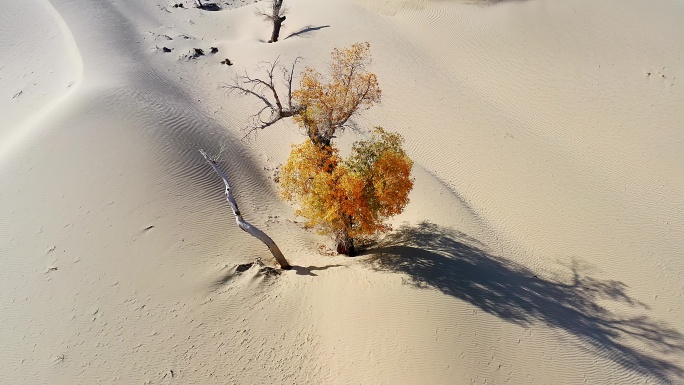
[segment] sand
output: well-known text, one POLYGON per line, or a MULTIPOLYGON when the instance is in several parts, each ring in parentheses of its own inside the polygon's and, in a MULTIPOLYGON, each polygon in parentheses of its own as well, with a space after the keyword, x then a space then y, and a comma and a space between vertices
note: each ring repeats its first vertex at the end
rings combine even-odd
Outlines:
POLYGON ((271 30, 253 13, 260 3, 228 0, 217 12, 156 0, 31 0, 3 3, 0 15, 0 290, 0 384, 222 384, 226 383, 397 384, 684 384, 684 98, 684 4, 676 0, 441 1, 421 0, 285 0, 290 10, 278 43, 266 44, 271 30), (338 140, 343 151, 377 124, 402 134, 414 163, 415 188, 405 212, 393 219, 394 231, 357 258, 330 255, 330 241, 304 228, 291 206, 279 200, 273 171, 286 159, 290 145, 305 140, 296 126, 286 120, 245 139, 245 121, 258 104, 229 94, 223 86, 262 61, 303 59, 302 65, 324 67, 332 48, 369 40, 384 101, 354 119, 362 131, 342 133, 338 140), (244 217, 275 239, 294 269, 271 277, 255 266, 239 274, 237 266, 261 258, 267 265, 276 266, 264 244, 238 229, 223 196, 222 183, 197 151, 202 148, 220 157, 220 165, 231 178, 244 217), (202 48, 206 55, 192 59, 193 48, 202 48))

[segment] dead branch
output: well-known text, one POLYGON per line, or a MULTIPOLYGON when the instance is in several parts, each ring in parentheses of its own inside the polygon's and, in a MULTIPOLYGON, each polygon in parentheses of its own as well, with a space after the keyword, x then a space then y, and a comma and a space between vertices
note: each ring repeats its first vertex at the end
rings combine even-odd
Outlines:
POLYGON ((293 75, 295 67, 301 58, 297 57, 293 62, 289 70, 285 67, 279 64, 278 59, 272 62, 262 62, 258 69, 264 70, 266 75, 265 79, 250 76, 247 72, 240 76, 236 75, 233 83, 225 86, 230 92, 234 92, 240 94, 254 97, 260 100, 264 105, 258 112, 248 118, 250 122, 247 128, 246 136, 258 130, 266 128, 285 118, 293 116, 301 112, 301 107, 292 104, 292 91, 293 75), (286 96, 286 107, 284 107, 279 93, 275 83, 275 76, 276 68, 280 68, 287 91, 286 96))
POLYGON ((290 269, 291 266, 286 259, 274 241, 266 234, 243 219, 237 205, 237 202, 232 194, 230 185, 227 177, 219 167, 215 160, 208 156, 206 152, 200 149, 201 154, 214 170, 222 179, 224 183, 226 199, 230 205, 239 228, 260 240, 267 246, 282 269, 290 269))

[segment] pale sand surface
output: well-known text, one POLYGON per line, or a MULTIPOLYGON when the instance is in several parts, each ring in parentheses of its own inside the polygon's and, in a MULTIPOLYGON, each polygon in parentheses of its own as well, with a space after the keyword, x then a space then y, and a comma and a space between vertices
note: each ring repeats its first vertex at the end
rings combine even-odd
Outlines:
MULTIPOLYGON (((285 0, 291 9, 278 44, 264 44, 271 30, 254 15, 255 3, 233 1, 218 12, 172 8, 173 2, 128 0, 31 0, 3 2, 0 24, 0 384, 210 384, 214 383, 411 384, 684 384, 684 3, 676 0, 440 1, 412 0, 285 0), (324 254, 318 248, 328 241, 304 229, 290 207, 279 200, 272 173, 303 135, 286 121, 243 141, 245 120, 257 105, 251 100, 229 96, 222 85, 262 61, 303 57, 303 65, 324 66, 332 48, 367 40, 372 44, 373 66, 383 90, 383 102, 355 119, 363 129, 378 125, 400 132, 415 163, 416 186, 405 212, 393 220, 396 229, 381 244, 355 259, 324 254), (296 268, 273 279, 255 269, 236 275, 237 265, 260 257, 273 265, 265 246, 237 228, 222 194, 222 184, 198 153, 199 147, 219 154, 246 219, 269 233, 296 268), (185 57, 193 48, 220 50, 194 60, 185 57), (231 68, 218 63, 227 57, 235 64, 231 68)), ((368 130, 341 134, 341 147, 367 135, 368 130)))

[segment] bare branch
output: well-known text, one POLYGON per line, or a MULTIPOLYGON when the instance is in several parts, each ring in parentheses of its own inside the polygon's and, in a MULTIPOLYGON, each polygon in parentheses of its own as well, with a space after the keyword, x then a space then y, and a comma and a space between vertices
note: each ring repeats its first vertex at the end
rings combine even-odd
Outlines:
POLYGON ((240 76, 236 76, 232 84, 224 85, 230 92, 234 92, 244 96, 251 96, 260 100, 265 105, 255 114, 248 117, 249 123, 245 137, 252 133, 270 126, 285 118, 294 116, 303 110, 300 106, 293 105, 292 100, 292 86, 296 64, 300 61, 301 57, 297 57, 293 62, 289 70, 285 67, 279 64, 279 58, 272 62, 261 62, 257 69, 265 72, 265 77, 254 77, 245 72, 245 74, 240 76), (287 93, 287 107, 284 107, 275 82, 276 73, 276 69, 280 69, 283 77, 287 93))
POLYGON ((260 92, 262 90, 257 90, 255 86, 248 76, 236 76, 233 84, 225 85, 224 87, 229 89, 229 92, 236 92, 243 95, 251 95, 259 99, 269 107, 274 108, 270 102, 267 97, 260 92), (250 84, 251 87, 246 86, 245 84, 250 84))
POLYGON ((286 80, 286 84, 288 91, 288 108, 292 111, 292 86, 294 74, 294 70, 296 65, 302 58, 301 56, 297 56, 293 62, 291 68, 289 72, 287 70, 284 66, 282 68, 283 76, 286 80))

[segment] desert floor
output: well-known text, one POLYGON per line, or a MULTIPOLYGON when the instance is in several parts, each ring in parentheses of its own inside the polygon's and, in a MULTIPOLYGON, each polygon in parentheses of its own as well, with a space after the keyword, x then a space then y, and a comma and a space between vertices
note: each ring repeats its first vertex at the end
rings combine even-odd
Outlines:
POLYGON ((538 0, 493 2, 472 0, 284 0, 290 10, 278 43, 266 44, 271 28, 254 13, 263 3, 221 0, 219 11, 197 9, 192 1, 136 0, 4 0, 0 12, 0 384, 671 384, 684 383, 684 4, 679 0, 538 0), (357 258, 331 255, 330 240, 305 229, 292 206, 279 200, 274 174, 293 145, 306 139, 297 125, 287 120, 245 138, 247 119, 259 102, 229 94, 225 87, 238 74, 259 73, 259 62, 302 58, 301 65, 325 69, 332 49, 368 40, 384 101, 353 119, 359 129, 345 131, 337 140, 344 150, 378 124, 403 135, 414 166, 415 187, 406 210, 392 220, 394 230, 357 258), (223 195, 223 184, 199 153, 200 147, 219 157, 246 219, 270 234, 295 268, 272 277, 256 266, 238 274, 238 265, 260 259, 275 266, 265 245, 238 229, 223 195), (195 47, 207 54, 192 58, 195 47))

